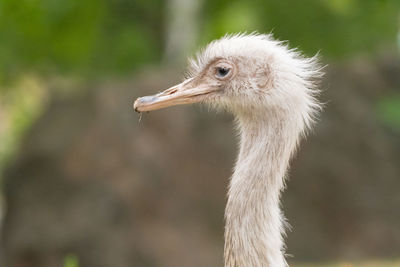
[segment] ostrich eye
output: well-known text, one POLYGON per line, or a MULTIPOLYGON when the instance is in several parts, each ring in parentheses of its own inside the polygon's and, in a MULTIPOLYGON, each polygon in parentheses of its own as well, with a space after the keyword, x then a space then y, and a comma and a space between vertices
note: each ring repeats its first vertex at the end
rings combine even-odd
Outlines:
POLYGON ((228 74, 230 71, 230 69, 225 67, 217 67, 217 69, 216 74, 217 78, 223 78, 228 75, 228 74))

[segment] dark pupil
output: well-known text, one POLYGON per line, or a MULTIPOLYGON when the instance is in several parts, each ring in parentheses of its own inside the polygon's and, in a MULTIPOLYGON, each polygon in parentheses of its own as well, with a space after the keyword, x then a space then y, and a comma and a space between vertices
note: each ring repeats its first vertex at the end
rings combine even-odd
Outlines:
POLYGON ((218 76, 222 77, 226 76, 229 72, 229 70, 230 69, 221 67, 217 69, 218 75, 218 76))

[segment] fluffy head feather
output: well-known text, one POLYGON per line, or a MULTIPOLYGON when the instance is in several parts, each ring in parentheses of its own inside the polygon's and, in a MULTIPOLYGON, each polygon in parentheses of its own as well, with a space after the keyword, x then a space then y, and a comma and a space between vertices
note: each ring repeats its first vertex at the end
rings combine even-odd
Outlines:
POLYGON ((305 57, 295 49, 290 49, 285 42, 274 40, 271 34, 242 34, 228 35, 218 40, 212 42, 203 50, 198 53, 194 59, 190 59, 189 77, 193 78, 205 73, 206 68, 213 68, 212 63, 221 60, 226 60, 233 65, 235 74, 223 84, 224 89, 222 93, 204 100, 214 106, 226 108, 238 116, 266 116, 268 112, 281 111, 279 113, 295 111, 301 128, 308 129, 320 107, 315 97, 318 93, 315 81, 322 76, 321 68, 318 63, 317 56, 309 58, 305 57))

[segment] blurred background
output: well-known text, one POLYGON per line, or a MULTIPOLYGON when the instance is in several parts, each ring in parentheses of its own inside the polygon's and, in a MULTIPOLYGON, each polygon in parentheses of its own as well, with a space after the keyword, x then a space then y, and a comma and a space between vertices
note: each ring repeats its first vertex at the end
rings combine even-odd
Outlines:
POLYGON ((273 33, 276 38, 286 40, 309 56, 319 52, 327 73, 322 83, 323 91, 321 99, 327 105, 314 132, 303 144, 292 164, 288 186, 283 199, 284 212, 293 228, 287 238, 289 260, 295 266, 400 266, 400 0, 251 0, 245 1, 221 0, 0 0, 0 216, 1 228, 0 265, 16 267, 86 267, 223 266, 223 216, 227 183, 236 155, 236 139, 230 114, 214 114, 199 106, 178 107, 143 115, 141 119, 131 108, 136 97, 161 91, 180 81, 185 69, 185 58, 210 41, 227 33, 250 32, 273 33))

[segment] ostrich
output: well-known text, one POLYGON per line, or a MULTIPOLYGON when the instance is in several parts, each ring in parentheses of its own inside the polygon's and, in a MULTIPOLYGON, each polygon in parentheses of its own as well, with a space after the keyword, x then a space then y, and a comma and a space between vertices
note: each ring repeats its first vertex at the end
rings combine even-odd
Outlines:
POLYGON ((288 266, 285 260, 283 239, 285 222, 280 206, 280 195, 285 186, 285 174, 288 168, 290 159, 295 151, 300 139, 311 126, 320 106, 315 96, 318 91, 314 82, 314 77, 320 77, 321 73, 316 57, 306 58, 280 41, 274 40, 271 35, 259 34, 239 34, 227 36, 212 42, 191 61, 188 77, 185 81, 158 94, 139 98, 134 102, 134 109, 138 112, 150 111, 175 105, 203 102, 233 113, 240 136, 240 148, 233 174, 230 181, 225 214, 225 236, 224 257, 225 267, 279 267, 288 266))

